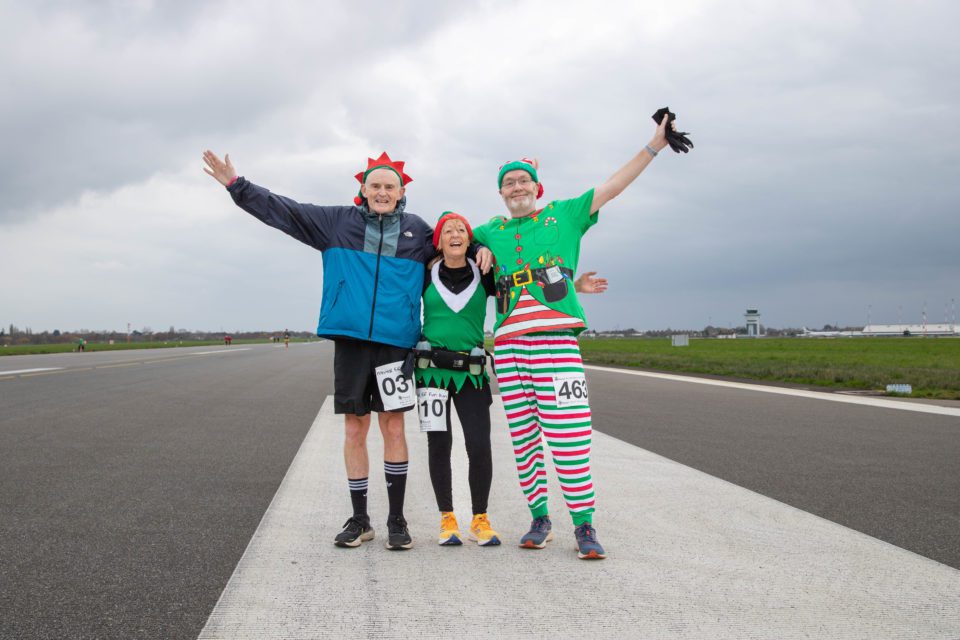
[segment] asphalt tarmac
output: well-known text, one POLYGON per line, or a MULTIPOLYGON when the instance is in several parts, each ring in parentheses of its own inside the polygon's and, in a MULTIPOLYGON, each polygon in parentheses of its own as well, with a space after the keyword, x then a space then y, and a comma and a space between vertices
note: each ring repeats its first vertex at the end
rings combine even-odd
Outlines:
MULTIPOLYGON (((0 638, 197 638, 332 387, 331 343, 295 344, 289 349, 268 345, 5 357, 0 362, 0 638)), ((960 418, 841 404, 589 370, 595 429, 654 453, 953 567, 960 566, 960 418)), ((316 522, 327 538, 343 522, 316 522)), ((344 489, 343 510, 345 519, 349 505, 344 489)))

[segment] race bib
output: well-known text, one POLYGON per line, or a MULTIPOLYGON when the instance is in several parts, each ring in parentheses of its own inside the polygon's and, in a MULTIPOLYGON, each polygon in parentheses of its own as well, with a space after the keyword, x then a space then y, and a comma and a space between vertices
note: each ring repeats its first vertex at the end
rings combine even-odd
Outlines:
POLYGON ((448 390, 435 388, 417 388, 417 401, 421 432, 442 431, 447 431, 447 412, 448 390))
POLYGON ((408 408, 414 405, 415 400, 413 379, 404 377, 401 371, 403 360, 392 363, 375 368, 376 379, 385 412, 408 408))
POLYGON ((563 407, 579 405, 586 405, 588 401, 588 395, 585 377, 582 372, 566 372, 554 374, 553 381, 557 407, 563 407))

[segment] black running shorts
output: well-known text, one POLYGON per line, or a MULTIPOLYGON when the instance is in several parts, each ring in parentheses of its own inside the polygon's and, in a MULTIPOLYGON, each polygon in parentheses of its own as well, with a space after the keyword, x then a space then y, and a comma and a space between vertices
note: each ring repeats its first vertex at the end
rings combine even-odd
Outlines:
MULTIPOLYGON (((383 404, 377 384, 375 369, 380 366, 404 360, 410 350, 383 344, 365 341, 345 339, 336 339, 335 344, 334 364, 335 414, 352 414, 363 416, 373 411, 383 412, 383 404)), ((415 404, 395 411, 404 412, 414 408, 415 404)), ((411 375, 410 384, 414 383, 411 375)))

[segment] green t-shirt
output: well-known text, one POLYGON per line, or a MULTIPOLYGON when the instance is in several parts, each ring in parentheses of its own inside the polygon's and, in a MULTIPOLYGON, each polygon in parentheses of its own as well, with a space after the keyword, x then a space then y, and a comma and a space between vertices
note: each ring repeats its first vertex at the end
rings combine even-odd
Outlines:
MULTIPOLYGON (((590 212, 595 190, 591 189, 578 198, 551 202, 540 211, 522 218, 496 217, 473 231, 476 241, 489 247, 496 260, 496 275, 498 279, 528 267, 534 269, 555 266, 568 268, 575 275, 578 266, 581 238, 588 229, 597 222, 599 212, 590 212)), ((585 314, 576 295, 573 281, 567 281, 565 295, 560 299, 548 303, 541 287, 533 283, 526 286, 527 291, 540 303, 561 313, 580 319, 586 324, 585 314)), ((509 316, 519 299, 517 294, 511 301, 505 314, 498 307, 494 332, 500 326, 505 318, 509 316)))

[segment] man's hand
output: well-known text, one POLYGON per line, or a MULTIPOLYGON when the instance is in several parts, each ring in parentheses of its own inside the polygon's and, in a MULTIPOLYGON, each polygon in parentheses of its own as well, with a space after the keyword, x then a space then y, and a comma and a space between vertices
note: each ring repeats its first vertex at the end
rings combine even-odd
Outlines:
POLYGON ((575 289, 578 293, 602 293, 606 291, 609 282, 604 278, 595 278, 596 272, 585 272, 574 281, 575 289))
POLYGON ((208 167, 203 167, 205 172, 226 187, 238 175, 229 158, 229 154, 225 154, 225 160, 222 160, 210 150, 206 150, 203 155, 203 158, 208 167))
MULTIPOLYGON (((652 117, 658 125, 657 133, 655 139, 656 140, 662 129, 665 137, 665 141, 672 149, 675 153, 686 153, 694 146, 688 137, 689 133, 677 131, 675 122, 676 116, 674 113, 670 112, 668 106, 658 110, 652 117), (664 127, 665 122, 669 123, 669 128, 664 127)), ((658 151, 663 147, 653 147, 658 151)))
POLYGON ((482 274, 487 274, 490 270, 493 264, 493 254, 487 247, 481 247, 476 254, 476 263, 482 274))
POLYGON ((658 152, 668 146, 667 135, 667 128, 672 124, 668 117, 662 117, 657 126, 654 136, 648 145, 658 152))

